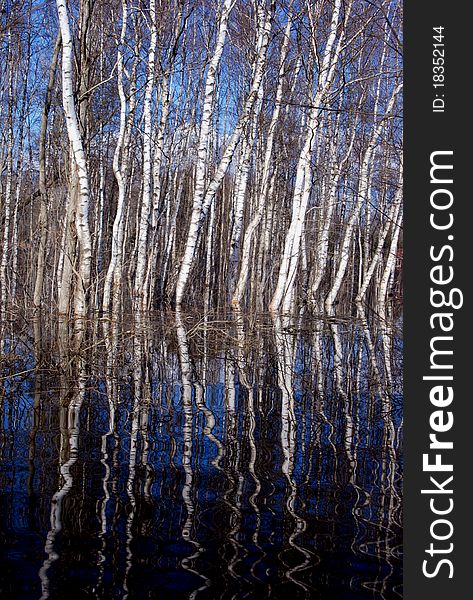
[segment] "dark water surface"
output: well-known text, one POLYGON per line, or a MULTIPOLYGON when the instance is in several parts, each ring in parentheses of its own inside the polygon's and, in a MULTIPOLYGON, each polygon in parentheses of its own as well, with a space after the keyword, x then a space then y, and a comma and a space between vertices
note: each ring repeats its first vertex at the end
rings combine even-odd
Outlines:
POLYGON ((169 326, 107 331, 109 338, 91 344, 80 356, 65 350, 63 344, 46 343, 39 330, 4 340, 6 355, 2 362, 0 440, 1 464, 1 598, 199 598, 318 598, 331 600, 401 598, 402 523, 401 464, 402 414, 400 344, 391 328, 349 323, 321 323, 309 328, 298 323, 236 324, 179 319, 169 326))

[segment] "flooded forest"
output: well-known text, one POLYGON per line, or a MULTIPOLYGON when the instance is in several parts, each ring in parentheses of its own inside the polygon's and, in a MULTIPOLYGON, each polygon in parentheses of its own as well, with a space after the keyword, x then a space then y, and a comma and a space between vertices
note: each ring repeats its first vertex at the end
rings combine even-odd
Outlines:
POLYGON ((0 0, 0 598, 11 599, 117 598, 391 600, 402 598, 402 257, 402 2, 391 0, 0 0))

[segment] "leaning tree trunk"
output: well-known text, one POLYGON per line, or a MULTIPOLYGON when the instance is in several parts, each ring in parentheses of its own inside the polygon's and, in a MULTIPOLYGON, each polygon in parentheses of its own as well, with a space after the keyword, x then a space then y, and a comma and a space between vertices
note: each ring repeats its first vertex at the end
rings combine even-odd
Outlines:
MULTIPOLYGON (((204 194, 205 178, 205 162, 210 131, 210 114, 215 84, 216 64, 207 74, 206 88, 204 106, 208 114, 205 118, 204 134, 205 148, 204 152, 202 135, 203 129, 201 124, 201 138, 199 146, 199 152, 198 165, 202 164, 196 172, 196 180, 192 216, 184 254, 180 268, 176 289, 176 305, 181 306, 183 297, 193 263, 202 227, 209 209, 221 184, 230 164, 242 133, 250 120, 263 77, 275 3, 273 0, 269 11, 264 19, 260 19, 256 46, 258 50, 255 64, 253 80, 241 114, 215 173, 204 194)), ((223 47, 227 25, 225 20, 224 31, 219 30, 219 38, 212 62, 218 53, 216 63, 218 64, 223 47)), ((226 1, 225 7, 230 3, 226 1)))
MULTIPOLYGON (((312 184, 312 169, 311 165, 321 110, 334 76, 334 70, 339 58, 344 32, 342 31, 335 46, 338 29, 341 7, 341 0, 336 0, 333 10, 329 35, 326 43, 315 94, 312 100, 312 107, 310 111, 304 144, 300 154, 297 169, 294 189, 291 222, 286 235, 276 288, 269 306, 271 313, 278 312, 282 304, 283 312, 290 312, 293 307, 293 298, 295 278, 299 259, 304 222, 312 184)), ((348 4, 346 19, 352 4, 348 4)))
POLYGON ((199 234, 206 179, 206 170, 208 147, 211 129, 213 100, 215 92, 217 71, 224 47, 227 31, 229 14, 234 3, 233 0, 224 0, 220 17, 216 45, 207 71, 199 139, 197 154, 197 162, 195 172, 195 182, 192 213, 185 251, 179 273, 176 289, 176 305, 181 306, 185 289, 191 268, 197 243, 197 238, 199 234))
MULTIPOLYGON (((396 193, 384 225, 380 232, 375 251, 367 267, 365 275, 356 297, 355 301, 359 309, 362 309, 362 304, 367 292, 369 286, 373 278, 374 273, 380 261, 387 236, 390 230, 392 230, 392 236, 397 235, 398 222, 402 201, 402 177, 403 171, 401 158, 401 162, 399 174, 398 189, 396 193)), ((383 295, 380 293, 380 300, 383 301, 383 295)))
POLYGON ((372 166, 373 157, 386 120, 392 113, 397 96, 402 88, 402 84, 398 84, 393 91, 386 110, 386 116, 378 124, 374 129, 365 152, 361 168, 360 179, 355 205, 349 218, 345 230, 341 247, 339 253, 340 257, 332 286, 325 300, 325 308, 328 314, 333 314, 333 307, 344 278, 349 262, 353 229, 361 207, 362 202, 366 197, 369 185, 369 173, 372 166))
POLYGON ((248 226, 245 231, 240 262, 240 267, 238 279, 232 296, 231 303, 235 308, 239 307, 245 291, 247 283, 250 264, 250 259, 253 237, 259 225, 262 218, 267 199, 270 179, 274 142, 282 102, 285 67, 285 63, 288 51, 292 21, 291 14, 288 19, 284 35, 284 39, 281 51, 278 76, 278 80, 274 107, 269 127, 263 164, 263 171, 261 179, 261 183, 258 192, 258 199, 255 213, 248 226))

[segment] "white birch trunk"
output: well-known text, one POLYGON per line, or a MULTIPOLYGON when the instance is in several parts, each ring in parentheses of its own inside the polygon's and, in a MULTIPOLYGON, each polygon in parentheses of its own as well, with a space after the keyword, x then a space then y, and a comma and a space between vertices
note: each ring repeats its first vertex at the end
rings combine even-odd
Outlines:
POLYGON ((40 198, 39 229, 40 237, 37 258, 36 275, 33 299, 33 303, 35 310, 39 310, 41 306, 41 302, 45 269, 47 234, 47 223, 48 213, 47 209, 48 199, 46 180, 46 144, 48 119, 51 103, 51 99, 61 44, 61 36, 59 31, 53 52, 49 74, 48 84, 43 108, 39 141, 39 180, 40 198))
POLYGON ((13 213, 12 234, 12 263, 11 286, 11 298, 15 303, 18 272, 17 273, 18 262, 18 213, 21 195, 23 179, 23 155, 25 136, 26 106, 29 80, 30 62, 31 56, 30 52, 31 48, 31 11, 28 14, 28 30, 26 48, 26 63, 23 67, 22 97, 19 115, 17 161, 15 195, 15 201, 13 213))
POLYGON ((9 251, 11 215, 12 187, 13 155, 13 134, 11 129, 8 134, 7 147, 7 179, 5 188, 4 205, 4 224, 2 246, 2 257, 0 265, 0 286, 1 290, 0 309, 2 318, 5 312, 7 301, 7 271, 9 251))
MULTIPOLYGON (((80 321, 84 319, 87 311, 86 300, 86 293, 89 287, 91 258, 91 242, 89 226, 89 179, 84 149, 77 116, 74 98, 72 72, 73 67, 72 56, 73 48, 66 2, 65 0, 56 0, 57 8, 62 40, 62 83, 63 103, 69 140, 71 145, 79 184, 78 202, 76 208, 75 223, 80 250, 79 263, 79 276, 75 293, 75 300, 74 309, 76 318, 80 321)), ((78 322, 79 335, 83 325, 78 322)))
POLYGON ((378 123, 373 132, 367 148, 365 152, 361 168, 360 181, 357 193, 357 198, 346 226, 342 243, 339 253, 340 258, 332 286, 325 300, 325 308, 328 314, 333 314, 333 306, 343 281, 349 261, 352 235, 356 220, 362 203, 366 198, 367 191, 369 186, 369 173, 372 166, 372 161, 376 146, 381 134, 386 120, 390 115, 394 107, 397 96, 402 88, 402 84, 398 84, 393 91, 387 107, 385 117, 378 123))
POLYGON ((240 241, 243 223, 245 198, 250 168, 250 163, 251 153, 254 142, 254 129, 253 126, 248 138, 244 139, 241 150, 239 163, 235 185, 236 186, 233 211, 233 223, 229 254, 229 268, 230 284, 231 286, 239 259, 239 255, 240 241))
POLYGON ((147 245, 152 189, 152 101, 154 88, 155 68, 155 56, 157 40, 156 9, 156 0, 150 0, 150 7, 149 14, 151 33, 151 38, 148 52, 147 71, 147 77, 143 110, 144 116, 143 166, 143 186, 140 217, 137 240, 137 258, 135 280, 135 309, 142 312, 144 308, 144 281, 147 264, 147 245))
POLYGON ((117 51, 117 83, 120 102, 120 120, 118 136, 113 158, 113 170, 118 188, 118 195, 116 212, 112 230, 112 238, 111 255, 104 286, 103 302, 102 306, 105 314, 109 313, 112 288, 112 283, 120 258, 123 242, 124 230, 123 226, 126 190, 126 181, 120 163, 120 157, 122 152, 125 133, 127 114, 127 102, 123 82, 124 69, 123 48, 126 38, 128 14, 128 7, 127 0, 122 0, 122 23, 120 39, 117 51))
POLYGON ((402 199, 402 179, 403 169, 401 163, 398 183, 399 187, 396 193, 384 226, 380 233, 375 251, 372 257, 361 285, 355 300, 356 304, 361 305, 365 296, 381 257, 386 238, 391 229, 395 237, 398 225, 398 219, 401 207, 402 199))
POLYGON ((385 361, 384 360, 386 376, 389 384, 392 384, 391 361, 392 327, 392 315, 388 314, 386 302, 388 291, 388 286, 392 278, 394 271, 398 243, 401 227, 402 212, 399 210, 396 222, 393 225, 393 232, 384 269, 380 281, 379 287, 378 310, 381 322, 381 335, 385 361))
MULTIPOLYGON (((13 148, 14 144, 13 129, 13 54, 10 49, 10 55, 8 63, 8 122, 7 145, 7 155, 6 160, 7 171, 4 200, 3 199, 4 211, 4 220, 2 246, 2 255, 0 265, 0 320, 3 320, 6 308, 7 300, 7 270, 9 253, 10 239, 12 191, 13 167, 13 148)), ((11 32, 8 33, 9 42, 11 43, 11 32)))
MULTIPOLYGON (((317 298, 320 286, 327 268, 327 264, 329 244, 329 237, 335 206, 336 206, 338 186, 343 168, 349 159, 352 151, 356 136, 356 132, 357 118, 352 129, 352 136, 347 150, 342 160, 338 162, 335 154, 336 150, 335 147, 336 141, 334 140, 331 150, 332 158, 331 168, 328 182, 323 197, 327 197, 325 212, 323 219, 323 224, 317 242, 317 250, 315 258, 316 262, 315 267, 315 276, 310 289, 310 300, 317 305, 317 298)), ((339 119, 337 119, 336 125, 338 129, 339 119)))
MULTIPOLYGON (((76 202, 77 190, 77 176, 71 179, 69 187, 66 193, 65 206, 65 213, 59 257, 58 282, 58 309, 59 315, 68 315, 70 310, 70 300, 74 266, 73 268, 75 249, 74 214, 76 202)), ((70 163, 74 162, 71 156, 70 163)))
POLYGON ((202 112, 195 176, 195 184, 193 200, 193 207, 185 252, 181 265, 176 288, 176 306, 181 305, 186 285, 189 275, 197 242, 197 237, 199 232, 206 179, 206 166, 210 133, 213 102, 215 90, 217 72, 224 46, 227 33, 229 15, 233 4, 233 0, 224 0, 220 17, 216 43, 212 57, 207 71, 202 112))
POLYGON ((231 302, 234 307, 239 307, 246 288, 250 264, 250 258, 253 236, 259 225, 264 212, 268 193, 275 135, 280 113, 282 101, 285 70, 285 63, 289 46, 292 23, 292 15, 289 15, 284 34, 284 38, 281 51, 278 75, 278 80, 274 107, 269 127, 264 158, 261 182, 258 193, 258 201, 255 213, 245 232, 240 263, 240 269, 238 279, 232 297, 231 302))
POLYGON ((193 209, 184 255, 180 268, 176 289, 176 305, 181 306, 184 293, 193 263, 201 229, 209 208, 224 177, 242 133, 250 118, 263 76, 272 18, 272 10, 260 25, 257 46, 258 50, 253 81, 241 115, 214 176, 207 188, 204 196, 205 176, 205 160, 207 153, 207 146, 210 133, 210 115, 215 84, 216 67, 220 59, 226 35, 227 23, 231 2, 226 0, 224 7, 229 9, 223 11, 222 16, 226 14, 224 26, 220 23, 217 45, 207 75, 206 88, 204 102, 204 111, 199 144, 198 162, 196 170, 196 181, 194 194, 193 209), (217 54, 216 66, 212 65, 217 54))
POLYGON ((278 311, 282 303, 283 312, 290 312, 293 307, 293 296, 296 273, 298 264, 303 226, 310 194, 312 174, 311 164, 313 151, 316 140, 316 135, 319 122, 320 108, 328 91, 341 48, 341 42, 343 38, 343 32, 341 33, 337 44, 334 49, 338 29, 341 5, 341 0, 336 0, 332 14, 330 31, 325 48, 315 95, 312 100, 312 107, 310 111, 304 145, 299 158, 294 189, 291 223, 286 235, 276 288, 269 306, 270 311, 274 313, 278 311))

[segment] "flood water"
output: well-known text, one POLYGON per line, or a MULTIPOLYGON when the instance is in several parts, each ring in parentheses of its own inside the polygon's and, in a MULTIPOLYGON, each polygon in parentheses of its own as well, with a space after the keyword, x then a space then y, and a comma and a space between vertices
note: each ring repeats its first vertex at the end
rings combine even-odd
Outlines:
POLYGON ((36 325, 27 324, 5 336, 1 376, 1 546, 0 597, 17 599, 42 598, 194 598, 201 599, 318 598, 332 600, 402 598, 402 418, 401 341, 396 327, 367 322, 251 319, 231 320, 177 316, 160 322, 126 326, 100 324, 89 345, 78 354, 36 325))

